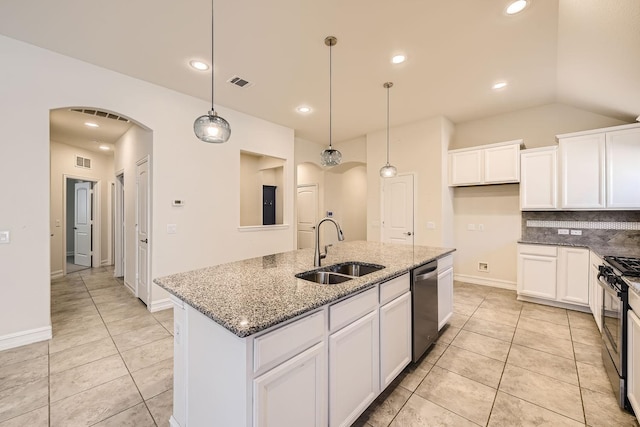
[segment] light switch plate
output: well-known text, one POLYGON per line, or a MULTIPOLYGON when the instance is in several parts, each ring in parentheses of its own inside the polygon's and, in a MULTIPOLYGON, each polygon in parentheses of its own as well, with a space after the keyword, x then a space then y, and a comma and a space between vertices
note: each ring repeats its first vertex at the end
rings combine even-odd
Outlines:
POLYGON ((569 234, 569 230, 567 229, 558 229, 558 234, 561 235, 567 235, 569 234))
POLYGON ((570 233, 571 235, 580 236, 582 235, 582 230, 572 230, 574 229, 570 230, 570 233))
POLYGON ((167 224, 167 234, 176 234, 177 232, 177 224, 167 224))
POLYGON ((4 231, 0 231, 0 244, 9 244, 10 242, 10 231, 6 230, 4 231))

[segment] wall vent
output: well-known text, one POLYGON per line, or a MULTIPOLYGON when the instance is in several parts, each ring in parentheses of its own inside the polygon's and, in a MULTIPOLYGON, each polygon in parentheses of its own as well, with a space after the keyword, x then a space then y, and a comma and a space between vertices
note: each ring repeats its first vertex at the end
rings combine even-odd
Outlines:
POLYGON ((75 166, 81 168, 87 169, 91 169, 91 159, 76 155, 76 159, 75 166))
POLYGON ((237 76, 234 76, 228 80, 226 81, 232 84, 241 88, 248 88, 254 85, 253 83, 236 75, 237 76))
POLYGON ((72 111, 77 112, 93 116, 101 117, 110 119, 127 123, 129 123, 129 120, 127 118, 117 115, 103 111, 92 109, 77 108, 73 108, 69 110, 72 111))

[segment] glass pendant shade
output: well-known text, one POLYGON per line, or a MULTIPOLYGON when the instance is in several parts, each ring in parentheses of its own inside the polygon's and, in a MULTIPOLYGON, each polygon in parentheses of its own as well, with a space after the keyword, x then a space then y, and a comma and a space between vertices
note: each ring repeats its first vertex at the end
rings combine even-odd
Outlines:
POLYGON ((338 166, 341 162, 342 156, 340 152, 335 149, 329 148, 324 150, 321 154, 321 162, 322 166, 338 166))
POLYGON ((397 175, 397 171, 396 167, 393 166, 387 163, 387 164, 380 169, 380 176, 383 178, 388 178, 393 177, 397 175))
POLYGON ((210 110, 207 115, 204 115, 197 118, 194 123, 194 131, 197 137, 201 140, 208 143, 223 143, 228 141, 231 131, 229 123, 223 118, 217 115, 216 111, 210 110))

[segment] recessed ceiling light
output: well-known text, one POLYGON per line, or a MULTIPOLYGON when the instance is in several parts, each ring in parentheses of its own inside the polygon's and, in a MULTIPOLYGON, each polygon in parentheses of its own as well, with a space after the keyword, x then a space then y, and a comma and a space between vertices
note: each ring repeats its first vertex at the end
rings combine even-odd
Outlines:
POLYGON ((406 61, 406 56, 404 55, 399 54, 392 57, 392 63, 397 64, 398 64, 402 63, 406 61))
POLYGON ((501 81, 503 82, 495 82, 497 83, 493 84, 492 89, 497 90, 504 88, 507 86, 507 82, 501 81))
POLYGON ((528 0, 517 0, 512 2, 511 2, 506 9, 506 13, 509 15, 512 15, 516 14, 520 12, 526 8, 528 4, 528 0))
POLYGON ((306 113, 304 114, 311 112, 311 108, 307 106, 300 106, 295 109, 300 113, 306 113))
POLYGON ((201 61, 197 60, 191 60, 189 63, 191 67, 199 71, 205 71, 209 69, 209 65, 201 61))
POLYGON ((89 127, 91 127, 95 128, 99 127, 99 125, 95 123, 91 122, 85 122, 84 124, 89 127))
POLYGON ((99 144, 99 149, 102 150, 107 151, 111 148, 108 145, 102 144, 100 146, 99 144))

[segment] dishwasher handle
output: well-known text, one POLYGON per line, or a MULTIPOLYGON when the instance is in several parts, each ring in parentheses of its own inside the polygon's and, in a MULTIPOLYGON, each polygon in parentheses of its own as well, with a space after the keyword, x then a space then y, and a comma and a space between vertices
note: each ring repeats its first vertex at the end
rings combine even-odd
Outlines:
POLYGON ((425 273, 417 275, 414 278, 415 281, 422 281, 427 280, 436 276, 437 274, 437 267, 434 267, 434 268, 425 273))

